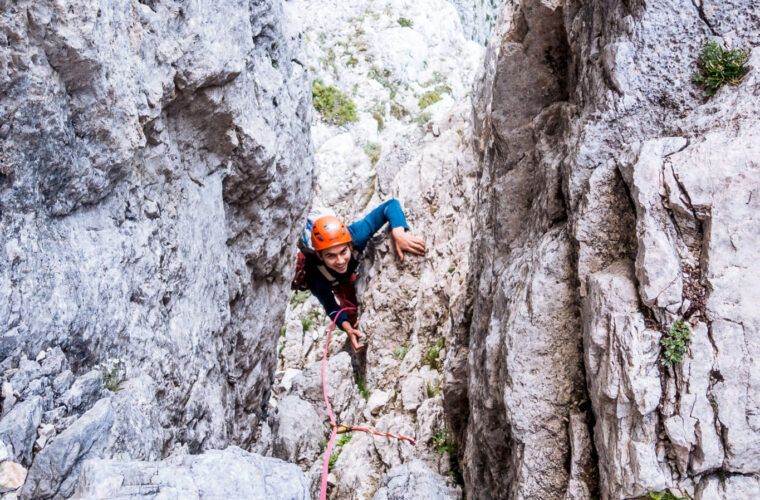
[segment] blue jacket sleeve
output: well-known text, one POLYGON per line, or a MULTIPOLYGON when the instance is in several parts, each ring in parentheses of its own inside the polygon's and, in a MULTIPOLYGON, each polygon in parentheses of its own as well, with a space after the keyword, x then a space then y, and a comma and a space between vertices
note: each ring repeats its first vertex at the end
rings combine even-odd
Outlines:
POLYGON ((354 245, 358 251, 362 252, 371 237, 388 221, 392 228, 401 227, 408 228, 404 213, 399 202, 395 199, 391 199, 378 206, 362 219, 348 226, 354 245))

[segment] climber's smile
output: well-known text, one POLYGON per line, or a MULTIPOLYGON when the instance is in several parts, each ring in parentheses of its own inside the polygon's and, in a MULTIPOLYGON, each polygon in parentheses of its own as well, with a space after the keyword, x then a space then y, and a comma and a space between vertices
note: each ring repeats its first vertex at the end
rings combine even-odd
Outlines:
POLYGON ((336 272, 341 274, 346 272, 351 258, 351 253, 349 244, 344 244, 329 248, 321 252, 321 257, 327 267, 336 272))

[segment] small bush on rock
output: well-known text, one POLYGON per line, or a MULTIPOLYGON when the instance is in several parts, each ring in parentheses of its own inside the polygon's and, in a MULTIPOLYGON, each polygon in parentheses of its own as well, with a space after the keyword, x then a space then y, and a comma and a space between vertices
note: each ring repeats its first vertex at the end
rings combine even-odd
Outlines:
POLYGON ((683 356, 687 349, 690 336, 689 325, 682 320, 677 320, 669 332, 662 337, 661 344, 664 350, 662 362, 666 367, 682 361, 683 356))
POLYGON ((126 366, 124 361, 120 359, 110 359, 101 365, 101 370, 103 377, 103 384, 104 388, 112 392, 117 392, 120 388, 126 377, 126 366))
POLYGON ((329 124, 340 126, 350 122, 356 122, 358 119, 355 105, 351 99, 344 93, 332 86, 325 86, 323 81, 317 79, 312 82, 312 87, 313 105, 316 110, 321 113, 324 120, 329 124))
POLYGON ((666 490, 661 492, 649 492, 648 497, 652 500, 688 500, 684 497, 679 497, 675 495, 669 490, 666 490))
POLYGON ((748 54, 746 50, 740 49, 729 50, 719 45, 714 41, 710 41, 703 47, 698 59, 698 71, 693 73, 692 77, 694 82, 703 87, 705 96, 710 97, 716 93, 719 88, 725 84, 737 85, 748 71, 745 65, 748 59, 748 54))
POLYGON ((413 22, 409 19, 408 18, 400 17, 397 21, 400 26, 405 27, 410 27, 410 29, 413 25, 413 22))
POLYGON ((426 108, 431 105, 443 99, 440 94, 436 91, 427 91, 419 100, 419 106, 421 110, 426 108))
POLYGON ((423 360, 423 363, 428 364, 432 370, 438 370, 440 366, 440 363, 438 359, 440 352, 444 345, 444 341, 440 339, 437 343, 429 347, 427 352, 423 360))

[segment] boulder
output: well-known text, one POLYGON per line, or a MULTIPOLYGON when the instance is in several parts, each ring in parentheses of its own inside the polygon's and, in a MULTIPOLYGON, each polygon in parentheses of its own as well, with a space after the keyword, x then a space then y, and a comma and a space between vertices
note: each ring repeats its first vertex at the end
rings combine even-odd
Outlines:
POLYGON ((106 498, 123 498, 132 500, 162 498, 239 498, 267 500, 272 499, 306 500, 311 497, 303 474, 297 466, 272 458, 267 458, 244 451, 236 447, 230 447, 224 450, 212 450, 200 455, 177 456, 161 462, 121 461, 92 459, 84 463, 76 489, 72 498, 77 499, 106 498))
POLYGON ((11 411, 0 420, 0 439, 12 446, 13 450, 12 460, 28 465, 32 460, 32 451, 37 435, 36 431, 41 422, 43 410, 43 401, 41 397, 35 396, 26 401, 16 404, 11 411))

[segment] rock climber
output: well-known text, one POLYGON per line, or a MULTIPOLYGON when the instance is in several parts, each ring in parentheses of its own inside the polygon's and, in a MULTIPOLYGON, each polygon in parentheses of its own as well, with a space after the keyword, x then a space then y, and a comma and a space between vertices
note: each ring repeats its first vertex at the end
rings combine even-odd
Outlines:
MULTIPOLYGON (((403 261, 404 251, 423 256, 425 251, 425 241, 408 233, 408 226, 400 203, 394 198, 377 207, 362 219, 347 226, 335 216, 324 216, 317 219, 311 227, 311 250, 302 245, 298 263, 296 277, 293 281, 293 289, 308 289, 320 302, 331 320, 335 320, 335 315, 343 308, 357 305, 355 285, 360 256, 372 236, 389 221, 397 255, 403 261)), ((365 346, 359 340, 365 335, 357 329, 357 316, 355 310, 340 312, 336 325, 347 333, 354 352, 359 353, 365 346)))

